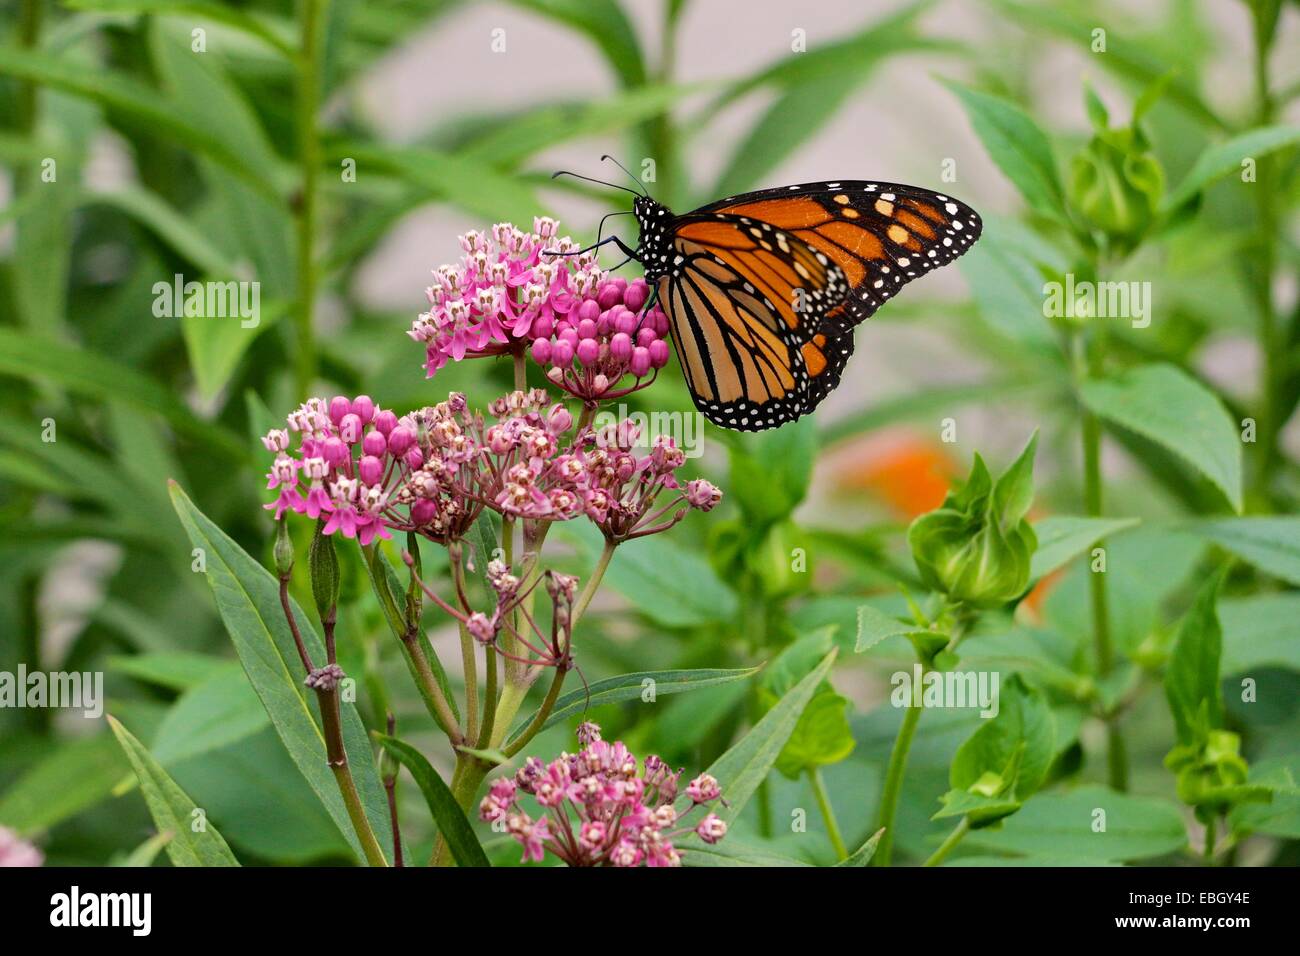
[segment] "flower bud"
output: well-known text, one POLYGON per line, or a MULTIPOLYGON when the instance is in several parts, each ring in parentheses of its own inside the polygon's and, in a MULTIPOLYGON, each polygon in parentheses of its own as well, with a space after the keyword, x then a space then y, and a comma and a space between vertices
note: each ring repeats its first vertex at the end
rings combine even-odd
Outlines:
POLYGON ((285 577, 291 573, 294 562, 294 547, 288 531, 288 522, 281 520, 276 522, 276 537, 274 547, 274 559, 277 572, 280 577, 285 577))
POLYGON ((313 596, 320 617, 324 620, 332 615, 337 604, 341 582, 339 566, 333 537, 324 535, 322 531, 323 523, 319 523, 309 551, 309 566, 313 596))
POLYGON ((949 494, 940 508, 918 517, 909 530, 908 538, 916 565, 926 586, 947 596, 951 601, 968 603, 977 607, 995 607, 1021 596, 1029 584, 1030 560, 1037 545, 1036 535, 1025 516, 1032 501, 1032 466, 1037 437, 1036 432, 1018 459, 995 484, 982 458, 977 453, 971 475, 963 486, 949 494))

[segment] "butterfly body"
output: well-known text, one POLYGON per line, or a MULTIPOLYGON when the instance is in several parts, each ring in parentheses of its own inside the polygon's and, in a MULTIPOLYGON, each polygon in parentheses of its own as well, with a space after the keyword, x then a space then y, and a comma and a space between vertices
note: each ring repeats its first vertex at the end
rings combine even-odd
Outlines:
POLYGON ((913 186, 865 181, 838 181, 795 185, 732 196, 680 216, 645 195, 637 198, 632 209, 641 231, 637 249, 625 249, 641 265, 671 323, 674 345, 694 402, 707 419, 733 430, 760 430, 779 426, 813 410, 837 385, 853 348, 853 330, 908 282, 962 255, 980 235, 982 224, 975 211, 948 196, 913 186))

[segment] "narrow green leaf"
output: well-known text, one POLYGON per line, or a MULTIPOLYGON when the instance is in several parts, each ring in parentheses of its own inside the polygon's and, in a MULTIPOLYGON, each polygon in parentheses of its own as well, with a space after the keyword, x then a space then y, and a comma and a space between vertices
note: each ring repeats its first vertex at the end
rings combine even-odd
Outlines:
POLYGON ((98 399, 112 398, 144 410, 161 414, 179 430, 206 443, 208 447, 221 450, 237 459, 248 457, 248 446, 220 426, 200 420, 177 397, 174 392, 135 370, 105 357, 42 335, 28 334, 0 327, 0 373, 36 381, 50 380, 79 394, 98 399))
POLYGON ((1195 601, 1180 623, 1164 677, 1165 690, 1175 722, 1180 742, 1190 744, 1197 740, 1197 730, 1223 727, 1223 703, 1220 685, 1220 661, 1222 645, 1222 632, 1216 609, 1218 592, 1227 569, 1218 571, 1199 591, 1195 601), (1210 720, 1210 728, 1199 727, 1203 715, 1210 720))
POLYGON ((635 30, 620 6, 615 0, 512 0, 513 4, 559 22, 586 35, 601 51, 625 87, 636 87, 644 84, 647 73, 635 30))
POLYGON ((1098 861, 1123 861, 1144 859, 1177 852, 1187 846, 1187 830, 1178 808, 1166 799, 1120 794, 1106 788, 1091 785, 1064 792, 1043 792, 1026 801, 1019 811, 1006 819, 1001 828, 977 830, 966 837, 966 844, 1029 856, 1098 861))
POLYGON ((834 662, 838 651, 834 649, 824 657, 819 665, 782 697, 746 735, 713 763, 707 771, 718 780, 728 805, 715 811, 728 823, 735 819, 768 774, 797 724, 801 715, 834 662))
POLYGON ((153 739, 152 753, 160 763, 170 766, 183 760, 197 758, 247 739, 267 727, 270 722, 267 713, 239 665, 232 661, 198 685, 185 691, 165 716, 153 739))
POLYGON ((1300 144, 1300 125, 1279 125, 1258 128, 1239 134, 1223 142, 1209 146, 1199 155, 1195 163, 1178 185, 1166 198, 1164 204, 1165 211, 1171 211, 1191 199, 1218 179, 1241 171, 1243 162, 1247 160, 1256 161, 1260 158, 1275 151, 1300 144))
POLYGON ((879 842, 884 833, 884 827, 875 833, 857 850, 846 859, 835 864, 838 867, 867 867, 874 855, 879 842))
POLYGON ((490 864, 464 813, 456 803, 452 793, 423 755, 405 743, 389 736, 376 733, 374 739, 408 769, 423 794, 442 836, 460 867, 486 867, 490 864))
MULTIPOLYGON (((643 698, 649 688, 655 697, 684 692, 746 679, 762 670, 763 664, 751 668, 733 669, 706 669, 649 671, 632 673, 597 681, 586 688, 563 695, 556 701, 553 711, 542 727, 547 728, 589 708, 643 698)), ((531 723, 536 714, 531 714, 520 722, 507 743, 513 743, 531 723)))
POLYGON ((131 767, 111 734, 103 733, 58 743, 52 746, 0 796, 0 824, 25 835, 48 829, 107 798, 131 767))
POLYGON ((1224 676, 1249 673, 1258 667, 1279 666, 1300 672, 1300 642, 1297 638, 1297 624, 1300 620, 1300 592, 1257 594, 1243 598, 1219 599, 1218 610, 1223 639, 1221 671, 1224 676))
POLYGON ((1057 168, 1047 136, 1031 118, 1018 107, 1005 100, 964 86, 951 80, 944 83, 959 98, 977 134, 990 156, 1034 210, 1043 215, 1058 219, 1065 218, 1063 192, 1057 168))
POLYGON ((177 691, 184 691, 197 685, 229 666, 229 661, 208 655, 179 651, 160 651, 143 653, 127 656, 115 656, 108 659, 108 669, 116 674, 122 674, 150 684, 177 691))
POLYGON ((172 779, 142 744, 113 717, 108 715, 107 720, 134 769, 147 804, 160 834, 172 834, 166 850, 175 866, 239 866, 238 862, 221 835, 210 821, 197 832, 192 826, 195 803, 172 779))
MULTIPOLYGON (((324 739, 311 709, 303 685, 302 666, 279 601, 278 581, 195 506, 183 490, 173 482, 170 487, 173 504, 194 546, 204 551, 207 577, 219 611, 249 679, 293 761, 314 790, 358 857, 364 856, 349 819, 336 782, 327 765, 324 739)), ((342 705, 344 743, 351 770, 369 819, 381 846, 392 846, 386 797, 379 781, 371 747, 354 704, 342 705)), ((325 661, 323 642, 312 619, 291 599, 291 606, 307 649, 314 662, 325 661)))
POLYGON ((1219 545, 1268 574, 1294 585, 1300 585, 1300 516, 1249 516, 1196 522, 1185 525, 1186 529, 1219 545))
POLYGON ((1137 525, 1139 518, 1122 518, 1112 519, 1081 516, 1049 516, 1033 524, 1039 544, 1031 560, 1031 578, 1037 580, 1060 568, 1091 547, 1095 542, 1137 525))
POLYGON ((202 0, 63 0, 64 6, 74 10, 112 14, 186 14, 193 18, 224 24, 258 39, 291 61, 296 57, 296 47, 268 22, 261 19, 253 12, 235 6, 202 0))
POLYGON ((1112 379, 1088 381, 1082 387, 1082 400, 1093 412, 1109 422, 1139 434, 1174 453, 1203 474, 1218 488, 1236 511, 1241 512, 1242 451, 1240 438, 1231 418, 1217 396, 1176 367, 1168 364, 1150 364, 1129 370, 1112 379))

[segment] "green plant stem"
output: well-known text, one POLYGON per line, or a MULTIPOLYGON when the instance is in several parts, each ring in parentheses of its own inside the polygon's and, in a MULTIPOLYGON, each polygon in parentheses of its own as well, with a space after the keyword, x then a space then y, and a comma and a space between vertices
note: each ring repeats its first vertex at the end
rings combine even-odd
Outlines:
POLYGON ((878 828, 883 828, 884 832, 872 861, 873 866, 885 867, 890 865, 892 850, 894 824, 910 749, 923 709, 914 702, 905 709, 903 721, 893 746, 887 768, 881 803, 878 828))
POLYGON ((1205 861, 1212 865, 1214 854, 1217 827, 1215 818, 1211 818, 1205 828, 1204 857, 1205 861))
MULTIPOLYGON (((1255 200, 1258 223, 1258 247, 1255 255, 1250 257, 1251 287, 1258 315, 1260 347, 1262 355, 1257 414, 1257 463, 1253 472, 1255 496, 1259 505, 1267 509, 1270 503, 1273 471, 1279 459, 1279 434, 1282 424, 1282 394, 1287 357, 1273 306, 1273 286, 1277 255, 1276 250, 1277 221, 1274 192, 1275 166, 1270 155, 1258 158, 1256 182, 1252 191, 1255 200)), ((1261 14, 1257 12, 1253 19, 1255 108, 1255 123, 1260 126, 1270 125, 1274 115, 1274 102, 1270 89, 1268 73, 1268 59, 1271 46, 1261 14)))
POLYGON ((821 814, 827 829, 828 835, 836 856, 837 861, 843 861, 847 859, 849 854, 842 838, 828 794, 824 785, 820 767, 811 767, 808 771, 808 777, 821 814))
POLYGON ((297 254, 294 361, 297 394, 309 395, 317 372, 317 362, 313 318, 317 281, 314 243, 317 217, 318 176, 321 163, 318 117, 321 80, 322 22, 328 0, 299 0, 301 37, 298 61, 295 117, 301 178, 300 191, 296 198, 297 254))
MULTIPOLYGON (((1101 517, 1104 509, 1101 461, 1102 429, 1099 417, 1081 405, 1081 438, 1083 459, 1085 511, 1090 517, 1101 517)), ((1110 624, 1107 579, 1106 571, 1089 571, 1089 589, 1094 648, 1098 678, 1102 681, 1110 675, 1114 667, 1114 655, 1110 624)), ((1076 334, 1073 343, 1076 387, 1080 387, 1087 378, 1100 376, 1104 368, 1105 332, 1103 320, 1094 319, 1091 339, 1085 355, 1082 334, 1076 334)), ((1114 789, 1123 793, 1128 787, 1127 751, 1119 724, 1120 714, 1110 713, 1104 716, 1107 729, 1107 759, 1109 784, 1114 789)), ((1103 546, 1100 539, 1093 547, 1103 546)))
POLYGON ((935 867, 942 863, 950 853, 964 837, 970 828, 969 817, 963 817, 954 829, 930 857, 923 863, 923 867, 935 867))
MULTIPOLYGON (((476 643, 469 633, 465 623, 458 621, 458 628, 461 647, 465 690, 465 712, 467 723, 465 735, 468 740, 477 740, 479 729, 477 655, 476 643)), ((463 556, 460 544, 454 544, 449 550, 454 588, 462 611, 468 614, 471 610, 465 598, 465 586, 463 564, 463 556)))

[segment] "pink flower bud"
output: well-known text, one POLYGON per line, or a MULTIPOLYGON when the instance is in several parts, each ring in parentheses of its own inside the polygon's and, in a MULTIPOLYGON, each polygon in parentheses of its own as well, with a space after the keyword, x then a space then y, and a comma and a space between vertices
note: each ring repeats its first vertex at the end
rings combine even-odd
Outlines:
POLYGON ((648 348, 650 344, 658 339, 658 337, 654 329, 648 325, 644 325, 637 333, 636 338, 636 345, 648 348))
POLYGON ((554 365, 561 368, 565 368, 572 364, 574 353, 574 345, 566 339, 562 338, 554 344, 552 352, 552 361, 554 365))
POLYGON ((548 339, 554 334, 555 326, 555 320, 546 314, 538 317, 533 323, 531 327, 531 333, 537 339, 548 339))
POLYGON ((359 474, 363 483, 367 485, 375 485, 380 481, 383 475, 383 461, 378 457, 371 455, 366 455, 359 461, 359 474))
POLYGON ((388 436, 387 450, 395 456, 401 456, 414 445, 415 437, 411 430, 404 426, 399 425, 392 429, 388 436))
POLYGON ((412 523, 416 525, 423 525, 432 521, 437 515, 437 505, 435 501, 430 499, 418 499, 412 506, 410 512, 412 523))
POLYGON ((572 427, 573 421, 572 415, 563 404, 557 403, 550 410, 547 421, 547 428, 554 435, 559 435, 565 433, 572 427))
POLYGON ((589 319, 584 319, 579 321, 576 330, 580 339, 593 339, 597 334, 597 323, 589 319))
POLYGON ((389 410, 384 410, 375 415, 374 426, 378 432, 387 437, 397 425, 398 421, 396 414, 389 410))
POLYGON ((662 368, 666 365, 669 359, 670 352, 668 343, 662 339, 656 338, 648 347, 651 363, 653 367, 657 369, 662 368))
POLYGON ((722 493, 716 486, 704 479, 696 479, 687 483, 685 493, 687 501, 691 506, 702 511, 709 511, 719 503, 722 497, 722 493))
POLYGON ((375 430, 370 430, 365 436, 362 442, 362 450, 365 455, 372 456, 382 456, 385 452, 387 448, 387 443, 383 434, 375 430))
POLYGON ((598 318, 601 311, 609 306, 601 306, 597 300, 587 299, 581 303, 576 311, 577 320, 589 319, 594 320, 598 318))
POLYGON ((596 303, 600 309, 608 309, 622 300, 622 290, 616 287, 613 283, 608 282, 602 286, 597 295, 596 303))
POLYGON ((565 329, 558 334, 557 338, 559 342, 567 342, 571 347, 576 348, 580 338, 576 330, 570 327, 565 329))
POLYGON ((635 377, 640 378, 648 374, 651 367, 650 351, 646 348, 637 346, 633 350, 629 365, 630 370, 635 377))
POLYGON ((695 831, 702 841, 711 845, 716 843, 726 835, 727 825, 717 814, 711 813, 704 817, 696 827, 695 831))
POLYGON ((630 311, 638 312, 647 300, 649 293, 648 287, 644 279, 638 279, 630 283, 623 296, 623 303, 630 311))
POLYGON ((599 353, 599 345, 594 338, 582 338, 578 344, 576 351, 576 356, 583 365, 590 365, 594 363, 599 353))
POLYGON ((552 357, 552 344, 549 338, 538 338, 533 342, 532 349, 532 358, 540 365, 546 365, 550 364, 552 357))
POLYGON ((337 468, 342 466, 349 458, 349 450, 344 441, 337 437, 331 436, 324 441, 321 455, 331 467, 337 468))
POLYGON ((615 327, 618 332, 631 336, 637 333, 638 321, 636 314, 628 311, 624 310, 618 316, 615 322, 615 327))
POLYGON ((374 403, 370 397, 365 395, 355 397, 351 404, 351 412, 359 417, 363 425, 369 423, 375 412, 375 407, 374 403))
POLYGON ((627 362, 632 355, 633 347, 631 339, 628 334, 620 331, 611 338, 609 345, 611 357, 620 362, 627 362))
POLYGON ((349 445, 357 443, 361 437, 361 430, 363 423, 355 413, 349 413, 343 417, 339 424, 339 437, 349 445))
POLYGON ((413 470, 419 470, 423 465, 424 461, 423 454, 419 447, 412 447, 406 454, 404 459, 408 467, 413 470))
POLYGON ((335 396, 330 400, 329 407, 329 415, 333 424, 338 425, 344 416, 348 414, 351 410, 351 404, 347 398, 343 396, 335 396))
POLYGON ((654 325, 655 330, 660 339, 665 337, 669 334, 670 324, 667 315, 661 310, 657 308, 653 311, 654 325))

